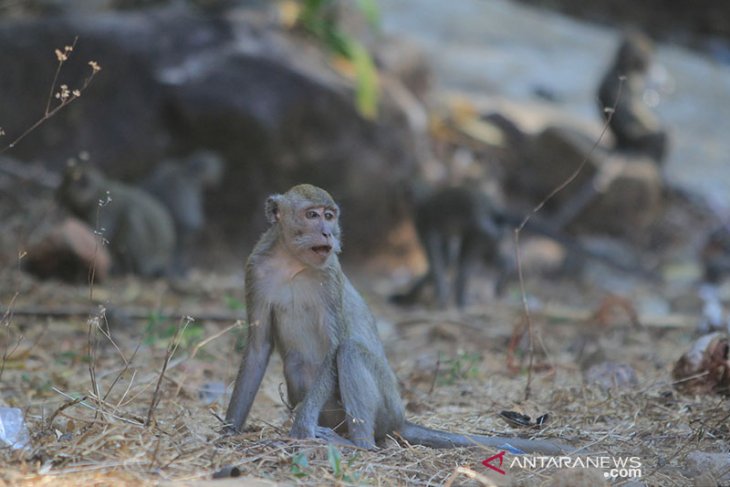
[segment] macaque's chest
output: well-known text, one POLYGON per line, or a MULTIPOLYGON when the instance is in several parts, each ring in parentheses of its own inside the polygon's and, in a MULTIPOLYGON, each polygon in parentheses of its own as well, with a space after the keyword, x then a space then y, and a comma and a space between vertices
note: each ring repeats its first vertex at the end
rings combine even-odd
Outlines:
POLYGON ((333 324, 332 314, 328 306, 327 287, 320 273, 306 270, 293 274, 272 267, 265 280, 266 289, 260 289, 265 293, 272 310, 275 343, 285 361, 290 357, 311 365, 319 365, 325 356, 330 346, 330 330, 333 324))

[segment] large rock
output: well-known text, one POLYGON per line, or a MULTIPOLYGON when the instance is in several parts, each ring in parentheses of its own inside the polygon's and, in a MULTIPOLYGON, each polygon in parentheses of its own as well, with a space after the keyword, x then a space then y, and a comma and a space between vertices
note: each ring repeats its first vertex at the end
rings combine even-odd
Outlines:
POLYGON ((168 12, 151 14, 119 13, 106 13, 5 21, 0 28, 0 41, 5 47, 0 54, 1 61, 16 68, 8 71, 0 78, 0 102, 4 108, 3 126, 10 140, 42 116, 57 64, 54 50, 78 41, 69 61, 65 63, 57 85, 66 84, 72 89, 79 88, 92 69, 86 63, 94 59, 103 69, 82 96, 35 131, 13 149, 13 155, 22 159, 38 158, 48 161, 51 167, 60 168, 67 158, 88 150, 93 161, 117 176, 129 178, 145 172, 147 166, 171 150, 174 145, 165 126, 164 113, 164 93, 155 71, 165 65, 181 61, 191 52, 220 45, 231 38, 230 32, 210 21, 168 12))
POLYGON ((507 176, 512 190, 527 196, 534 204, 538 204, 554 191, 561 188, 549 201, 547 208, 553 211, 555 217, 574 231, 584 233, 602 233, 621 236, 638 236, 663 210, 663 183, 660 171, 656 164, 650 159, 611 152, 600 146, 594 148, 595 142, 590 136, 575 129, 561 126, 549 126, 529 139, 521 151, 520 162, 507 169, 507 176), (569 184, 562 186, 573 177, 569 184))
POLYGON ((572 226, 576 231, 596 232, 626 237, 639 240, 643 238, 642 231, 646 231, 661 214, 664 208, 663 191, 664 186, 659 168, 652 160, 645 158, 635 159, 621 155, 608 158, 602 166, 607 173, 613 173, 602 192, 585 209, 576 219, 572 226))
POLYGON ((30 247, 24 260, 24 268, 33 274, 43 278, 53 277, 72 282, 88 282, 92 275, 96 281, 103 281, 108 277, 111 266, 111 256, 101 240, 88 225, 74 218, 68 218, 51 229, 39 242, 30 247))
POLYGON ((88 72, 87 60, 97 61, 103 69, 82 96, 13 149, 20 159, 44 159, 51 167, 59 170, 66 159, 84 150, 111 177, 138 181, 166 156, 185 154, 202 147, 214 150, 228 160, 223 186, 208 198, 208 214, 217 220, 229 236, 254 240, 264 224, 262 204, 267 193, 284 191, 295 183, 308 182, 326 187, 342 203, 346 243, 355 249, 371 249, 383 240, 381 234, 398 221, 398 183, 410 175, 413 165, 412 139, 403 112, 383 95, 378 121, 362 119, 354 107, 352 83, 332 70, 325 56, 306 39, 298 38, 273 26, 237 16, 202 17, 183 9, 148 10, 143 13, 119 12, 28 20, 9 20, 0 26, 0 62, 13 67, 0 78, 0 102, 4 116, 1 122, 10 139, 41 117, 56 64, 53 51, 79 38, 71 60, 64 65, 60 82, 77 89, 88 72))
MULTIPOLYGON (((517 179, 516 186, 538 201, 546 197, 573 175, 586 158, 586 163, 570 185, 574 188, 581 186, 594 177, 601 160, 601 154, 595 151, 590 153, 593 143, 587 135, 571 128, 559 126, 548 126, 539 133, 528 139, 526 143, 520 167, 510 172, 510 177, 517 179)), ((550 205, 557 205, 569 199, 571 191, 567 190, 556 194, 550 205)))

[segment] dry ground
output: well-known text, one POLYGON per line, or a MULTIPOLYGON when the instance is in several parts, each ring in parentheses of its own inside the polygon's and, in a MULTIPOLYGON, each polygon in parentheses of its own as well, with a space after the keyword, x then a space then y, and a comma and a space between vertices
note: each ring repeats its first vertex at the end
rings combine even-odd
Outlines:
MULTIPOLYGON (((241 276, 193 274, 182 286, 120 278, 94 287, 72 286, 38 281, 13 268, 0 272, 3 310, 9 309, 1 325, 0 350, 6 357, 0 381, 0 402, 23 409, 33 444, 27 451, 0 450, 0 481, 12 485, 90 485, 204 482, 224 466, 235 466, 242 476, 282 483, 403 485, 407 484, 500 485, 600 485, 607 470, 509 467, 515 456, 506 453, 504 477, 480 464, 498 451, 477 448, 440 451, 392 441, 373 452, 328 447, 314 442, 293 442, 285 436, 292 417, 283 402, 281 366, 274 358, 250 416, 246 434, 225 438, 218 434, 227 399, 224 395, 207 404, 200 394, 206 385, 233 381, 245 327, 235 323, 242 299, 241 276), (161 317, 162 312, 194 318, 183 332, 160 381, 171 335, 186 319, 161 317), (27 315, 21 312, 36 308, 82 312, 74 316, 27 315), (108 324, 95 303, 107 303, 108 324), (114 309, 133 309, 132 316, 122 317, 114 309)), ((400 310, 384 302, 377 277, 355 279, 376 311, 391 362, 400 379, 410 418, 425 425, 478 433, 553 438, 583 449, 583 456, 639 457, 642 481, 649 485, 688 485, 685 455, 691 451, 726 452, 728 436, 728 400, 721 397, 685 397, 673 390, 669 371, 692 338, 692 318, 644 316, 644 326, 636 328, 625 311, 615 307, 601 321, 592 316, 604 297, 601 292, 569 282, 528 281, 528 287, 542 297, 543 309, 532 314, 539 340, 530 395, 525 401, 526 364, 520 344, 513 355, 509 350, 510 336, 524 320, 518 292, 499 302, 489 299, 464 311, 400 310), (638 373, 638 386, 608 391, 582 383, 581 365, 605 358, 630 364, 638 373), (500 410, 517 410, 534 417, 549 412, 549 423, 540 430, 518 430, 498 417, 500 410)), ((632 294, 632 301, 641 300, 645 289, 632 294)))

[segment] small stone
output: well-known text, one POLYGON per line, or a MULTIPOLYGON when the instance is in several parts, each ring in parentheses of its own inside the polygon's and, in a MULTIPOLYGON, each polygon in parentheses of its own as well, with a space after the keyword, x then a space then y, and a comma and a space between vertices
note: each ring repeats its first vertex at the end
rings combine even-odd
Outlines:
POLYGON ((95 280, 99 281, 103 280, 108 276, 111 265, 111 258, 107 249, 89 226, 76 218, 68 218, 61 223, 57 225, 36 244, 30 247, 24 260, 24 269, 41 278, 57 278, 71 282, 78 282, 87 280, 91 269, 93 269, 95 280))
POLYGON ((592 366, 584 373, 584 379, 587 384, 597 385, 603 389, 624 388, 628 388, 639 384, 635 370, 628 364, 605 361, 592 366))
POLYGON ((692 477, 698 477, 705 474, 711 474, 719 484, 723 484, 730 483, 730 453, 714 453, 698 451, 691 451, 686 458, 686 467, 685 474, 692 477))

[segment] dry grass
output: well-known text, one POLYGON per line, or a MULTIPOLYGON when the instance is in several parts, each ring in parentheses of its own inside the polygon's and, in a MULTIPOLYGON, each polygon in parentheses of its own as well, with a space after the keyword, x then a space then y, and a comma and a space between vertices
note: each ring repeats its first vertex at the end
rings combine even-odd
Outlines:
MULTIPOLYGON (((286 437, 291 415, 280 399, 281 364, 274 359, 253 409, 247 434, 226 438, 218 434, 227 399, 223 396, 207 406, 198 396, 205 382, 232 380, 240 356, 235 347, 243 327, 221 322, 191 322, 173 354, 168 352, 169 339, 160 337, 161 330, 175 331, 178 320, 138 322, 125 328, 93 317, 52 318, 11 315, 4 321, 0 350, 20 344, 9 354, 0 384, 1 401, 24 410, 33 441, 32 449, 20 452, 3 449, 0 479, 9 484, 93 485, 204 481, 221 468, 235 466, 243 476, 278 482, 314 485, 336 483, 353 484, 476 485, 492 482, 498 485, 572 485, 568 469, 507 469, 506 477, 489 471, 480 462, 497 451, 482 449, 433 450, 392 440, 375 453, 346 448, 332 449, 315 442, 294 442, 286 437)), ((427 313, 394 309, 371 298, 382 321, 391 361, 400 379, 410 418, 425 425, 475 433, 548 437, 584 448, 583 454, 640 457, 643 481, 651 485, 686 485, 684 457, 691 450, 728 451, 727 400, 719 397, 688 398, 672 392, 670 368, 692 336, 686 329, 633 328, 628 317, 617 316, 604 330, 584 319, 533 317, 548 354, 538 357, 530 401, 522 402, 525 372, 510 373, 506 363, 506 347, 520 314, 519 303, 475 307, 464 313, 427 313), (608 392, 582 384, 578 357, 598 350, 613 360, 630 363, 638 372, 639 387, 608 392), (551 422, 541 430, 516 431, 496 415, 502 409, 518 410, 535 417, 549 411, 551 422)), ((174 292, 164 284, 125 279, 98 286, 94 295, 113 298, 117 306, 132 305, 196 311, 224 310, 242 294, 234 279, 195 275, 186 293, 174 292)), ((65 306, 86 304, 87 288, 36 282, 11 269, 1 275, 2 303, 8 303, 18 289, 25 290, 14 299, 16 309, 39 304, 65 306)), ((594 303, 597 297, 585 289, 585 303, 594 303)))

